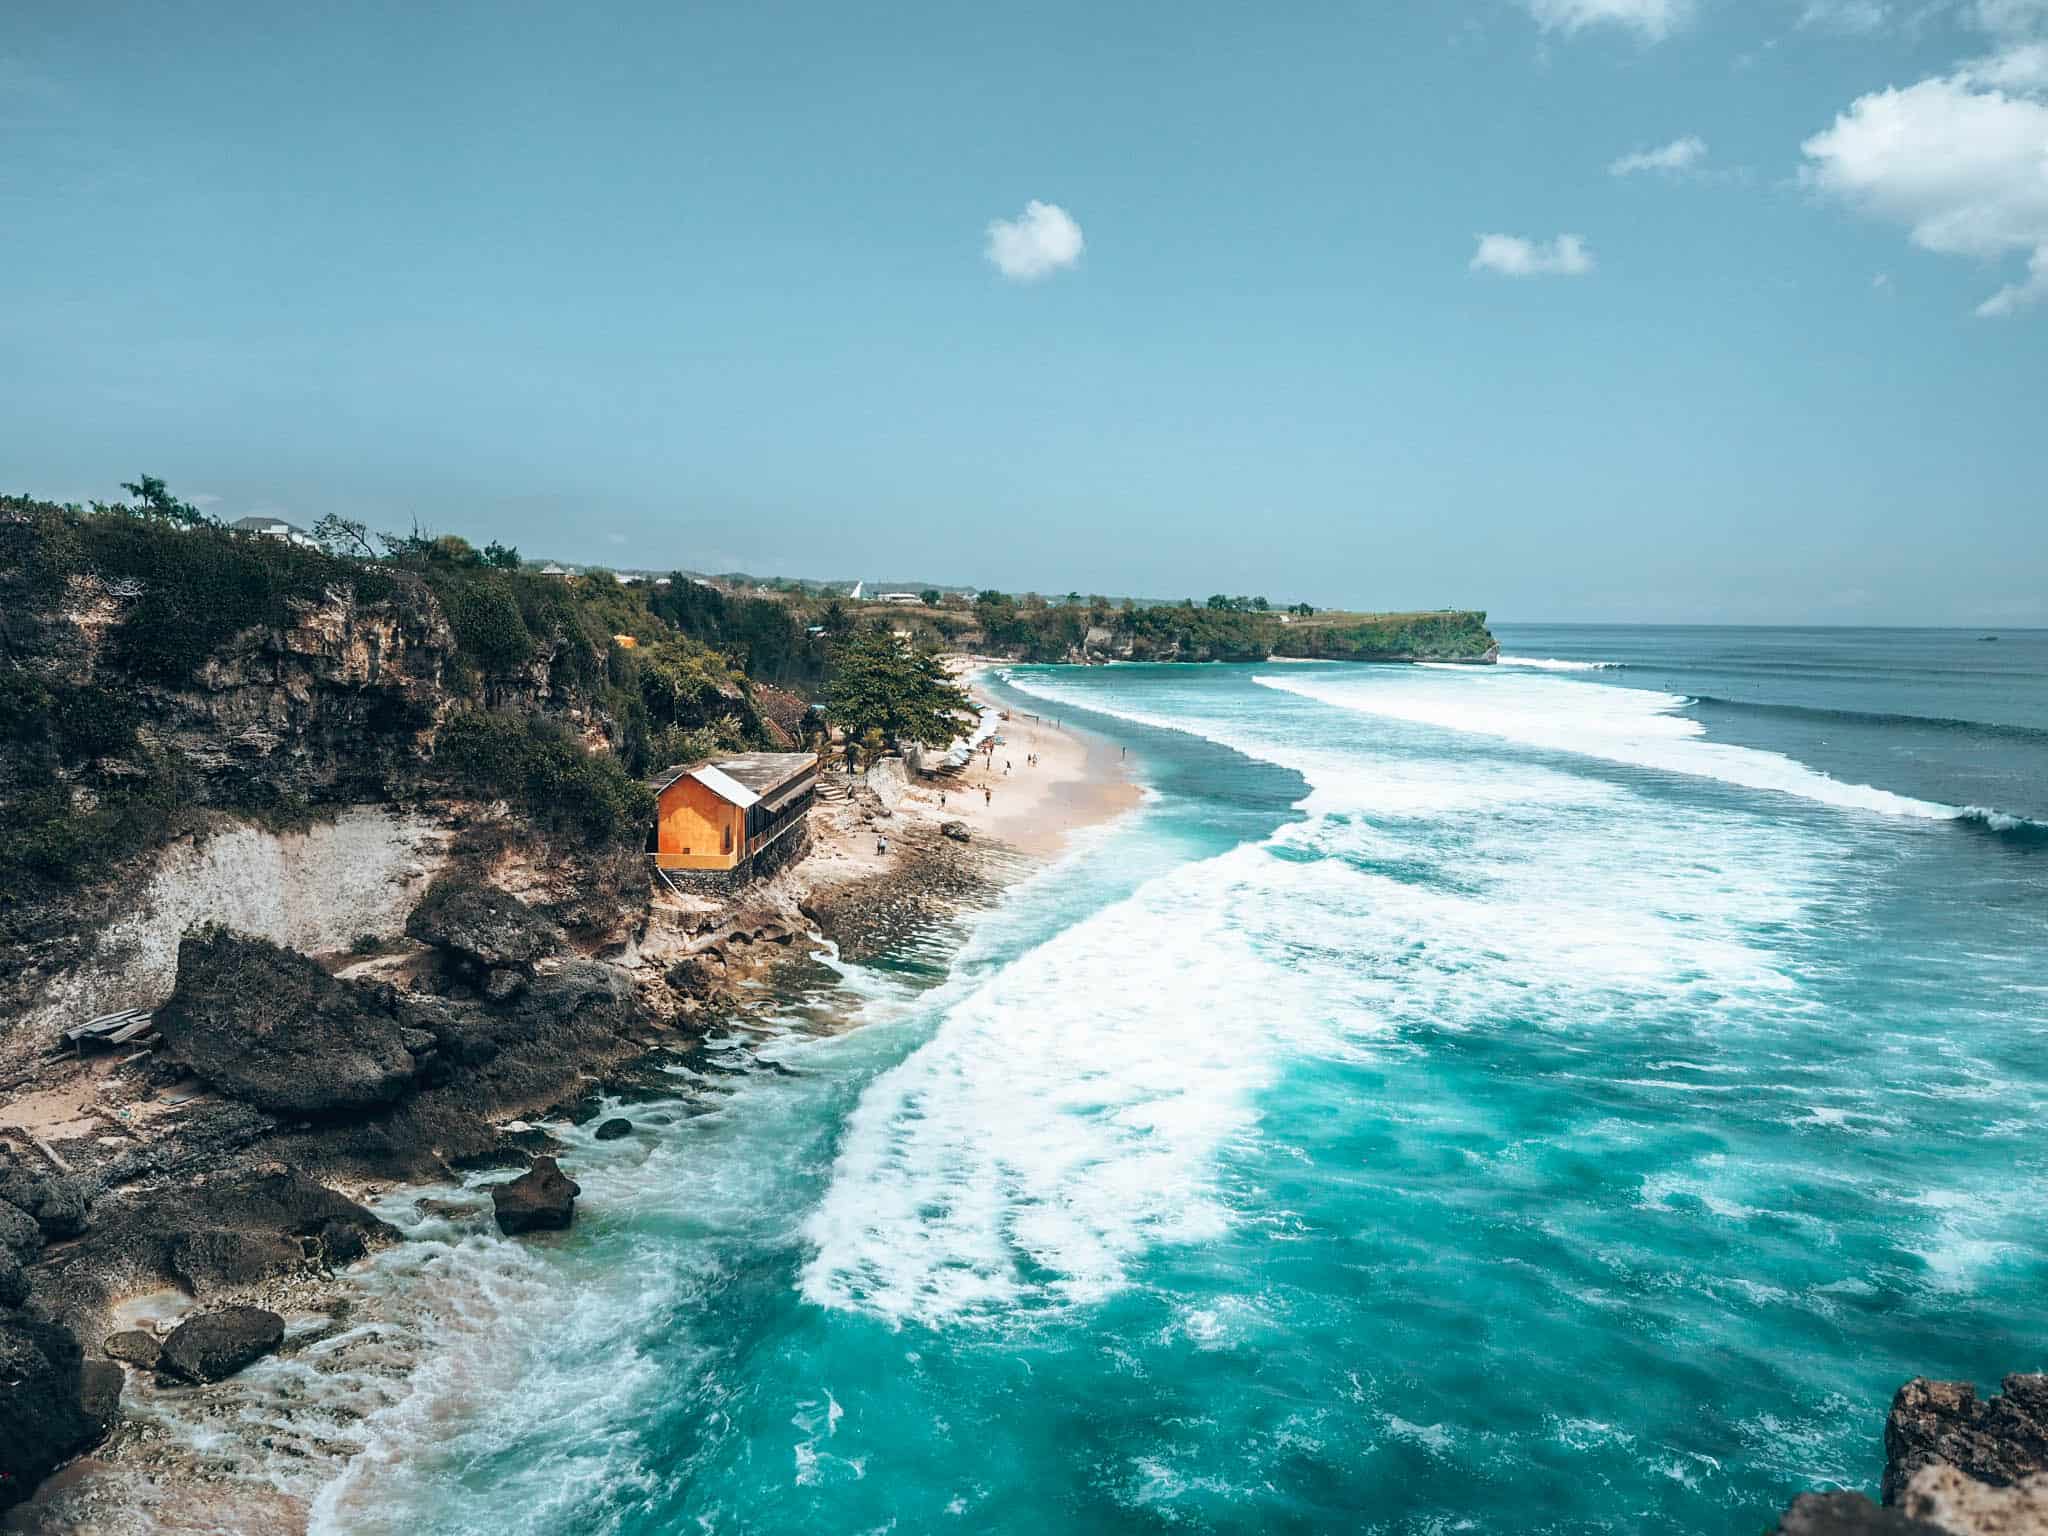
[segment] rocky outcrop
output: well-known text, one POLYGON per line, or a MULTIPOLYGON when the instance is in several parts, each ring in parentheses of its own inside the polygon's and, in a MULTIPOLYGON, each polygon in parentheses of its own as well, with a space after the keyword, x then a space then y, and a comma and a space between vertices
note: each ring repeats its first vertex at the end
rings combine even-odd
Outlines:
POLYGON ((164 1190, 139 1190, 108 1197, 97 1207, 92 1230, 44 1267, 54 1302, 71 1315, 95 1316, 116 1298, 168 1285, 179 1286, 202 1298, 237 1291, 282 1275, 329 1267, 396 1239, 398 1232, 361 1206, 293 1168, 273 1165, 164 1190))
POLYGON ((433 1039, 400 1023, 389 990, 336 981, 303 955, 216 928, 187 938, 180 947, 178 987, 156 1018, 172 1058, 221 1091, 264 1110, 287 1115, 326 1116, 358 1112, 396 1100, 417 1080, 433 1039))
POLYGON ((509 970, 530 976, 539 960, 560 952, 568 942, 561 928, 532 912, 522 901, 506 892, 470 879, 446 877, 436 881, 406 922, 407 934, 442 951, 460 965, 485 974, 509 970))
POLYGON ((163 1340, 157 1369, 163 1375, 195 1384, 224 1380, 275 1349, 284 1339, 284 1321, 278 1314, 258 1307, 233 1306, 188 1318, 163 1340))
POLYGON ((631 1134, 633 1128, 631 1120, 621 1117, 614 1117, 605 1120, 597 1126, 593 1134, 594 1139, 598 1141, 608 1141, 622 1139, 631 1134))
POLYGON ((0 1509, 29 1495, 38 1481, 65 1460, 97 1442, 108 1430, 113 1412, 103 1375, 87 1372, 81 1347, 68 1329, 14 1312, 0 1312, 0 1423, 0 1509))
POLYGON ((2048 1531, 2048 1373, 2006 1376, 2002 1393, 1980 1401, 1973 1384, 1913 1379, 1896 1392, 1885 1429, 1887 1459, 1881 1482, 1882 1506, 1857 1492, 1809 1493, 1797 1498, 1773 1530, 1781 1536, 2035 1536, 2048 1531))
POLYGON ((1915 1379, 1898 1389, 1885 1428, 1887 1462, 1881 1490, 1886 1504, 1897 1503, 1915 1472, 1938 1461, 1993 1487, 2006 1487, 2048 1470, 2048 1374, 2018 1374, 2005 1377, 2002 1393, 1981 1401, 1973 1384, 1915 1379))
POLYGON ((498 1227, 509 1236, 535 1231, 568 1229, 573 1219, 574 1201, 581 1187, 564 1175, 553 1157, 537 1158, 529 1171, 512 1181, 489 1186, 498 1227))

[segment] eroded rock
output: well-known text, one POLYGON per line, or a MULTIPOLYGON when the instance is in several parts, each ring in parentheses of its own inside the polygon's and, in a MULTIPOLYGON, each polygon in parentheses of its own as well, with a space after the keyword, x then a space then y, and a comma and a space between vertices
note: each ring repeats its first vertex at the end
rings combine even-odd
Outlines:
POLYGON ((406 931, 410 935, 484 971, 508 969, 527 974, 538 960, 561 950, 567 944, 563 931, 508 893, 470 879, 445 876, 435 882, 407 920, 406 931))
POLYGON ((414 1086, 423 1065, 409 1045, 427 1045, 430 1036, 409 1034, 396 1015, 391 989, 334 980, 308 958, 267 942, 213 928, 185 938, 180 945, 178 983, 171 999, 155 1016, 171 1055, 215 1088, 260 1109, 290 1115, 325 1116, 362 1111, 394 1101, 414 1086))
POLYGON ((1898 1389, 1885 1428, 1886 1463, 1881 1490, 1886 1504, 1897 1504, 1915 1473, 1939 1460, 1970 1477, 2000 1488, 2048 1471, 2048 1373, 2007 1375, 2001 1393, 1980 1401, 1973 1383, 1914 1379, 1898 1389))
POLYGON ((594 1139, 598 1141, 607 1141, 622 1139, 630 1134, 633 1128, 630 1120, 623 1117, 613 1117, 599 1124, 594 1133, 594 1139))
POLYGON ((572 1223, 575 1197, 580 1194, 580 1186, 561 1172, 556 1160, 550 1157, 537 1158, 528 1172, 509 1182, 489 1186, 499 1230, 510 1236, 534 1231, 567 1229, 572 1223))
POLYGON ((103 1380, 96 1375, 88 1382, 82 1350, 70 1330, 17 1313, 0 1315, 0 1459, 0 1509, 28 1496, 38 1482, 61 1462, 100 1440, 112 1418, 103 1380))
POLYGON ((163 1374, 192 1383, 206 1383, 226 1379, 276 1348, 284 1338, 284 1321, 279 1314, 257 1307, 235 1306, 200 1314, 184 1321, 163 1341, 158 1370, 163 1374))

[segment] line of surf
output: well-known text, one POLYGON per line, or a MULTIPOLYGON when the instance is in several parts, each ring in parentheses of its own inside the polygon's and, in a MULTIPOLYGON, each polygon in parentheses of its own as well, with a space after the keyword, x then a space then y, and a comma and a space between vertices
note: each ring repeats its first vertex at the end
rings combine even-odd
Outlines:
POLYGON ((1690 702, 1681 695, 1609 686, 1593 688, 1562 678, 1520 677, 1504 689, 1501 679, 1447 680, 1429 687, 1383 686, 1372 680, 1259 675, 1256 684, 1346 711, 1513 742, 1520 745, 1722 782, 1743 788, 1785 794, 1840 809, 1927 820, 1976 822, 1993 831, 2025 833, 2041 824, 1986 808, 1950 805, 1838 779, 1782 753, 1709 740, 1701 723, 1680 713, 1690 702))

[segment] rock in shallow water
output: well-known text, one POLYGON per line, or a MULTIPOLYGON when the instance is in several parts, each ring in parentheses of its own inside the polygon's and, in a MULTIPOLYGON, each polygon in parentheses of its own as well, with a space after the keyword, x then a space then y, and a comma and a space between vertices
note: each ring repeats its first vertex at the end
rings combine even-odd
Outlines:
POLYGON ((567 1229, 572 1223, 575 1197, 581 1193, 579 1186, 563 1174, 553 1157, 538 1157, 529 1171, 515 1180, 490 1186, 497 1223, 504 1234, 513 1235, 534 1231, 567 1229))
POLYGON ((601 1123, 594 1132, 594 1140, 607 1141, 621 1139, 629 1135, 632 1130, 632 1122, 624 1117, 614 1117, 601 1123))
POLYGON ((159 1369, 162 1373, 193 1383, 213 1382, 229 1377, 276 1348, 284 1337, 284 1321, 277 1313, 256 1307, 234 1306, 186 1319, 163 1341, 159 1369))

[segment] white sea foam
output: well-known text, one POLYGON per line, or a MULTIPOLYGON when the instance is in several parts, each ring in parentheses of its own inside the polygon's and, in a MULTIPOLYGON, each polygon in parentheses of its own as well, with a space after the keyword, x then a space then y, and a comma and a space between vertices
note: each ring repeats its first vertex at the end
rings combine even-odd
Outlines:
POLYGON ((1590 661, 1501 655, 1497 659, 1500 666, 1559 672, 1589 672, 1618 669, 1622 663, 1610 661, 1590 661))
POLYGON ((1296 1021, 1317 1017, 1312 1002, 1258 959, 1247 933, 1230 919, 1268 853, 1248 847, 1155 881, 1018 958, 949 1003, 936 1036, 869 1087, 848 1120, 830 1188, 806 1225, 816 1252, 803 1272, 803 1295, 820 1305, 866 1309, 895 1321, 986 1318, 1023 1306, 1096 1301, 1124 1284, 1126 1261, 1150 1245, 1213 1237, 1230 1219, 1210 1181, 1216 1148, 1251 1124, 1250 1097, 1267 1081, 1276 1051, 1296 1021))
POLYGON ((1468 675, 1389 674, 1366 677, 1259 676, 1257 683, 1347 711, 1665 772, 1713 779, 1744 788, 1788 794, 1842 809, 1925 819, 1957 819, 1963 809, 1838 780, 1782 754, 1706 739, 1701 723, 1679 713, 1689 703, 1683 696, 1640 689, 1588 685, 1558 678, 1468 675))

